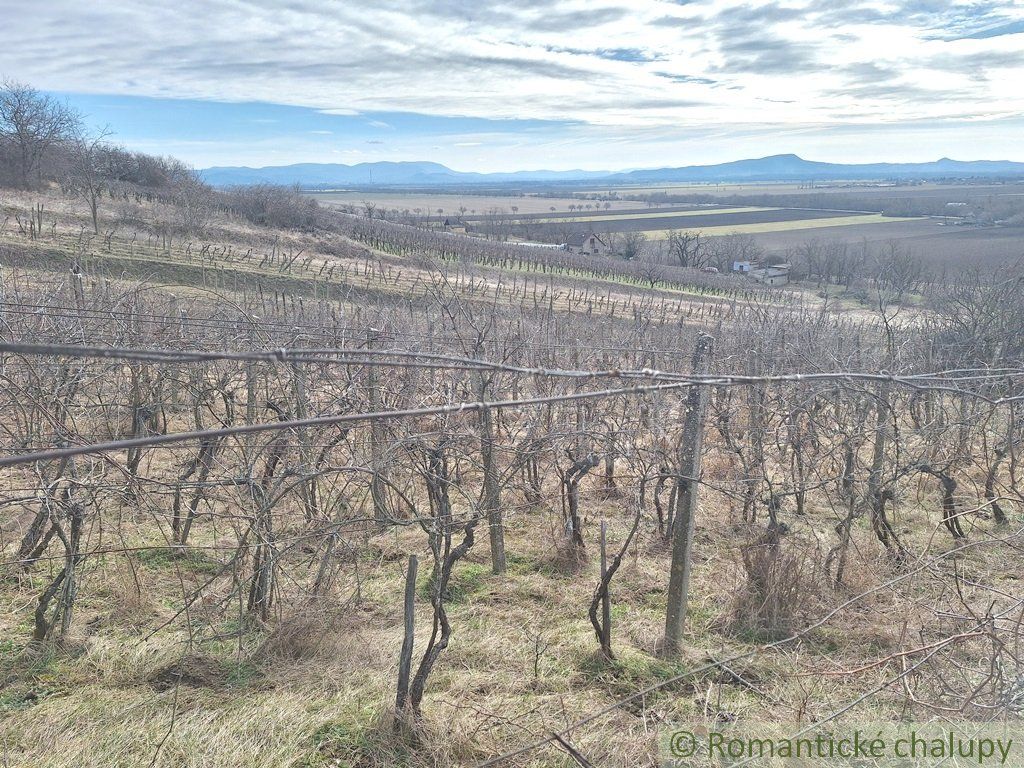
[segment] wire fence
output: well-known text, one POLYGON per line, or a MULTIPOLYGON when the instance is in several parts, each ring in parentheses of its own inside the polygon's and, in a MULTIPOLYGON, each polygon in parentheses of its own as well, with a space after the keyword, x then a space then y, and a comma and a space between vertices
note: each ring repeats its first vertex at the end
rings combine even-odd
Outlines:
MULTIPOLYGON (((962 355, 966 342, 936 349, 920 324, 884 333, 884 324, 831 322, 811 312, 751 312, 717 328, 718 350, 706 374, 690 359, 704 325, 650 322, 650 317, 602 322, 472 303, 440 291, 428 307, 380 306, 353 318, 311 303, 304 323, 262 318, 257 300, 237 308, 194 300, 185 314, 169 311, 166 298, 101 286, 90 292, 72 278, 49 294, 0 303, 1 498, 14 523, 0 528, 4 568, 41 577, 18 593, 38 643, 69 634, 100 563, 115 556, 131 563, 153 551, 209 558, 183 580, 171 613, 145 636, 180 629, 191 647, 222 636, 216 620, 236 601, 257 626, 283 624, 292 606, 347 602, 371 578, 400 605, 401 587, 382 564, 366 575, 350 552, 391 531, 401 532, 403 552, 425 553, 434 568, 434 587, 420 605, 460 643, 461 617, 436 579, 455 574, 470 551, 515 580, 499 560, 520 546, 534 555, 540 539, 567 571, 565 591, 587 602, 599 519, 623 542, 636 519, 631 578, 642 579, 641 559, 662 564, 681 522, 682 499, 699 491, 699 594, 729 594, 714 635, 735 646, 739 636, 770 638, 639 685, 533 739, 503 738, 477 765, 527 764, 551 748, 607 760, 592 731, 623 712, 635 719, 631 705, 755 658, 776 657, 812 642, 832 622, 863 626, 863 610, 878 610, 884 599, 914 605, 965 590, 958 621, 918 607, 904 615, 906 637, 840 665, 804 652, 786 679, 809 673, 843 678, 829 699, 817 703, 815 723, 825 723, 867 703, 931 714, 949 709, 984 717, 1019 715, 1017 643, 1021 602, 1010 587, 962 572, 967 556, 1020 557, 1021 368, 1011 356, 976 365, 962 355), (695 393, 703 393, 696 472, 686 471, 695 393), (925 681, 910 700, 899 686, 910 677, 925 681), (967 671, 953 686, 942 675, 953 668, 967 671), (856 680, 855 670, 876 672, 879 679, 856 680)), ((774 699, 790 707, 787 691, 761 682, 774 699)), ((614 601, 621 584, 609 577, 604 594, 614 601)))

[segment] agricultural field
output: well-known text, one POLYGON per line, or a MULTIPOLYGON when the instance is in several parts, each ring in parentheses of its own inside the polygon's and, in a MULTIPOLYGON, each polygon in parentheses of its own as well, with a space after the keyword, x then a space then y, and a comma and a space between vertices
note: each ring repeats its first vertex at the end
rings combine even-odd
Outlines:
POLYGON ((638 211, 604 211, 597 213, 572 213, 510 217, 506 216, 468 216, 464 218, 471 231, 486 236, 497 231, 504 231, 522 239, 553 243, 564 242, 570 232, 591 230, 600 234, 612 235, 630 232, 642 232, 651 240, 663 240, 673 231, 699 232, 710 237, 727 235, 830 230, 852 226, 862 232, 870 229, 883 234, 891 225, 923 220, 923 217, 898 217, 866 212, 829 209, 744 206, 730 207, 708 205, 672 206, 666 209, 638 211))
MULTIPOLYGON (((789 232, 827 230, 852 226, 862 228, 878 225, 885 225, 918 220, 907 217, 891 217, 878 214, 865 214, 859 215, 810 217, 806 218, 784 219, 777 221, 758 221, 747 223, 734 223, 704 226, 696 230, 709 237, 735 235, 756 234, 774 232, 789 232)), ((647 236, 655 240, 667 238, 672 230, 644 231, 647 236)))
POLYGON ((587 187, 575 192, 579 197, 547 197, 546 187, 540 187, 521 196, 393 193, 374 197, 357 192, 315 194, 315 199, 365 212, 362 203, 369 200, 385 208, 375 213, 421 228, 441 229, 446 218, 455 216, 468 225, 469 234, 481 238, 559 244, 573 232, 589 230, 611 236, 642 231, 653 245, 667 238, 671 231, 700 232, 709 239, 739 235, 749 237, 765 254, 785 256, 812 240, 880 248, 897 241, 910 253, 923 255, 932 266, 957 270, 965 265, 996 265, 1021 258, 1020 226, 965 223, 989 209, 993 217, 1018 215, 1024 196, 1023 184, 946 184, 930 183, 903 185, 855 183, 827 185, 781 184, 670 185, 664 188, 673 202, 653 202, 647 198, 654 188, 618 187, 606 191, 587 187), (757 202, 761 204, 733 204, 712 202, 716 199, 757 202), (965 251, 978 254, 967 261, 959 258, 965 251))
POLYGON ((1024 196, 1024 183, 1015 180, 1003 183, 954 183, 920 182, 909 184, 860 182, 772 183, 742 184, 738 183, 700 184, 625 185, 605 188, 589 187, 580 192, 585 194, 605 196, 614 195, 625 198, 663 194, 669 196, 704 195, 724 197, 772 195, 780 197, 811 194, 858 195, 868 197, 900 197, 929 198, 1007 196, 1024 196))
POLYGON ((591 186, 581 190, 583 194, 608 196, 613 195, 624 197, 658 194, 676 195, 695 194, 717 194, 721 195, 748 194, 782 194, 804 192, 811 188, 826 190, 834 188, 826 184, 812 186, 808 184, 780 182, 776 183, 679 183, 625 184, 605 187, 591 186))
MULTIPOLYGON (((556 211, 569 211, 568 206, 586 202, 572 197, 550 197, 533 194, 518 195, 450 193, 423 194, 415 193, 360 191, 327 191, 306 193, 312 198, 326 205, 349 206, 362 210, 366 202, 390 211, 409 212, 426 217, 437 217, 439 209, 448 216, 458 214, 464 209, 468 215, 482 215, 496 209, 512 214, 516 208, 519 214, 548 214, 553 207, 556 211)), ((646 203, 634 200, 608 201, 613 210, 635 210, 648 208, 646 203)))
POLYGON ((580 190, 585 195, 648 195, 654 193, 665 193, 670 195, 702 194, 727 196, 738 195, 803 195, 810 192, 828 194, 893 195, 907 195, 915 197, 946 197, 951 193, 969 195, 1020 195, 1024 189, 1024 185, 1018 180, 999 183, 973 182, 953 182, 917 181, 910 183, 859 181, 820 181, 799 183, 782 181, 767 183, 690 183, 642 184, 618 184, 606 187, 591 186, 580 190))
POLYGON ((766 254, 788 256, 812 240, 879 250, 898 242, 905 253, 923 258, 930 268, 959 270, 983 265, 988 268, 1017 261, 1024 256, 1023 227, 1010 224, 982 225, 964 220, 963 214, 975 205, 1011 206, 1013 212, 1022 200, 1021 185, 951 185, 925 184, 903 187, 836 187, 835 192, 868 191, 877 196, 860 198, 856 202, 867 207, 891 205, 894 200, 918 200, 939 210, 958 211, 961 215, 892 215, 828 207, 829 197, 822 197, 817 207, 786 207, 787 196, 807 193, 797 185, 763 185, 745 191, 771 193, 765 200, 779 205, 741 206, 707 203, 676 203, 629 211, 603 210, 493 216, 469 216, 465 219, 484 236, 498 223, 519 237, 544 242, 561 242, 573 231, 588 230, 611 235, 628 232, 642 232, 655 244, 674 231, 700 232, 710 239, 742 234, 766 254), (944 201, 961 199, 971 202, 963 207, 948 207, 944 201))
POLYGON ((802 230, 856 225, 862 227, 910 220, 858 212, 842 212, 827 210, 772 208, 725 208, 684 211, 665 211, 541 219, 530 222, 531 232, 541 239, 557 238, 568 227, 575 229, 587 228, 602 233, 643 232, 653 239, 663 239, 672 230, 687 230, 701 232, 709 236, 731 234, 802 230))
POLYGON ((828 187, 804 186, 750 188, 734 192, 721 191, 713 194, 691 190, 685 192, 649 194, 633 193, 634 197, 656 207, 687 205, 753 206, 842 210, 881 213, 891 216, 931 216, 940 218, 965 219, 972 223, 1024 225, 1024 185, 1019 182, 1007 182, 1002 184, 984 183, 926 183, 902 186, 894 184, 869 186, 853 184, 828 187))
POLYGON ((1024 227, 986 227, 956 226, 933 219, 914 219, 893 222, 882 227, 872 225, 829 227, 807 231, 760 232, 753 236, 755 242, 768 253, 784 255, 798 250, 811 239, 873 249, 888 248, 893 244, 906 253, 918 258, 931 269, 948 269, 955 272, 972 268, 993 269, 1024 260, 1024 227))

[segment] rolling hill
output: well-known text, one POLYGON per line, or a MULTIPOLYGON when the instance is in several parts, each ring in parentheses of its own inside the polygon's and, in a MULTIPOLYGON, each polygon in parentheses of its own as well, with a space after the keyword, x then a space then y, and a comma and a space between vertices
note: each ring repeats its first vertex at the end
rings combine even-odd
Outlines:
POLYGON ((352 165, 308 163, 257 168, 241 167, 213 167, 201 171, 203 178, 212 185, 223 186, 258 183, 297 184, 309 188, 344 186, 420 186, 494 183, 599 181, 610 184, 649 182, 803 181, 816 180, 920 179, 1024 176, 1024 163, 1005 161, 961 161, 944 158, 933 162, 845 164, 808 161, 792 153, 718 164, 636 170, 624 172, 570 170, 566 171, 537 170, 508 173, 485 173, 459 172, 435 162, 377 162, 352 165))

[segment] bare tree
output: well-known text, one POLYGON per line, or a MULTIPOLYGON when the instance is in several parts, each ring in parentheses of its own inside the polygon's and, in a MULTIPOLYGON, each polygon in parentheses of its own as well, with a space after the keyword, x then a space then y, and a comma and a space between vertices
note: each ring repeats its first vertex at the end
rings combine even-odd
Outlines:
POLYGON ((30 86, 11 80, 5 80, 0 86, 0 152, 10 156, 14 171, 14 181, 21 189, 29 189, 42 182, 41 168, 45 154, 56 145, 70 138, 78 126, 79 118, 76 112, 66 105, 49 96, 40 93, 30 86))
POLYGON ((700 232, 687 231, 681 232, 673 230, 668 233, 667 244, 670 257, 676 261, 680 267, 689 268, 699 268, 706 266, 709 256, 700 232))
POLYGON ((171 194, 176 211, 176 225, 183 234, 201 234, 209 224, 213 213, 213 193, 209 186, 202 180, 197 172, 183 163, 176 162, 173 171, 171 194))
POLYGON ((626 261, 632 261, 637 259, 642 253, 646 244, 648 239, 645 233, 637 231, 623 233, 619 247, 619 255, 626 261))
POLYGON ((70 191, 87 205, 95 234, 99 234, 99 205, 103 195, 108 187, 108 180, 103 169, 104 153, 104 141, 111 134, 107 128, 90 135, 82 130, 77 131, 70 145, 70 161, 67 186, 70 191))
POLYGON ((659 282, 663 280, 665 275, 665 271, 660 263, 654 260, 649 258, 640 261, 639 267, 640 271, 640 275, 645 282, 649 284, 651 288, 655 288, 659 282))

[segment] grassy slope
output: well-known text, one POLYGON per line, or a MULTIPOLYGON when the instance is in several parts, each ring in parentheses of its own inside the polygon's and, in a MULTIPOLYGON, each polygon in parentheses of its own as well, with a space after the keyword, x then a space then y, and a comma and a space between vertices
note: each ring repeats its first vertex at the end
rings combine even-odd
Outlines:
MULTIPOLYGON (((737 523, 734 503, 724 495, 705 491, 698 529, 687 650, 679 661, 664 661, 655 653, 663 621, 669 554, 648 522, 612 584, 615 662, 600 662, 586 612, 596 580, 598 520, 608 520, 610 548, 615 551, 627 531, 625 501, 588 484, 584 487, 585 533, 591 560, 578 574, 564 570, 554 547, 560 522, 555 488, 548 489, 555 507, 525 508, 517 497, 507 493, 510 567, 506 577, 491 576, 485 539, 457 566, 451 601, 452 641, 429 682, 423 735, 415 748, 394 737, 387 726, 401 631, 402 568, 410 552, 429 562, 423 533, 416 527, 354 537, 359 556, 340 565, 340 577, 319 606, 290 595, 284 579, 278 617, 269 628, 246 626, 237 601, 220 602, 232 589, 230 581, 217 581, 189 614, 194 634, 187 633, 180 614, 183 594, 216 574, 228 556, 209 522, 200 522, 188 557, 173 557, 147 516, 128 528, 126 545, 139 549, 129 558, 101 554, 88 561, 69 647, 43 650, 26 646, 34 601, 50 570, 45 566, 0 580, 0 740, 9 766, 73 767, 147 764, 162 742, 160 766, 467 766, 575 721, 646 686, 741 652, 812 621, 848 598, 893 576, 864 517, 857 521, 846 587, 834 592, 825 585, 820 567, 834 524, 833 512, 815 506, 782 546, 800 565, 791 573, 799 596, 788 625, 772 636, 748 624, 740 546, 762 530, 737 523)), ((899 657, 874 662, 937 636, 931 607, 947 601, 952 561, 944 561, 892 589, 883 589, 839 613, 800 642, 730 664, 731 674, 704 671, 576 731, 573 742, 599 766, 634 766, 649 762, 659 723, 666 721, 708 725, 727 719, 804 723, 825 716, 900 671, 899 657), (834 673, 862 667, 868 670, 855 676, 834 673)), ((928 491, 900 510, 899 529, 911 551, 925 559, 952 548, 937 522, 938 499, 928 491)), ((957 560, 967 597, 989 595, 971 583, 1013 594, 1017 577, 1005 551, 984 548, 961 555, 957 560)), ((861 722, 897 715, 901 699, 895 690, 876 695, 850 716, 861 722)), ((417 644, 421 653, 429 629, 425 583, 430 570, 420 569, 417 644)), ((548 748, 517 764, 531 766, 569 766, 565 756, 548 748)), ((958 662, 969 666, 984 661, 986 646, 957 648, 958 662)), ((969 520, 975 541, 991 532, 990 522, 969 520)), ((726 469, 714 461, 708 467, 713 483, 726 469)), ((287 569, 305 579, 298 560, 287 569)))
MULTIPOLYGON (((66 271, 76 258, 98 266, 112 274, 152 284, 170 286, 195 286, 222 291, 275 290, 340 301, 359 301, 365 298, 423 297, 430 292, 436 270, 334 235, 326 240, 296 233, 260 229, 236 221, 218 222, 201 238, 174 240, 168 245, 144 225, 115 228, 112 237, 91 234, 80 206, 52 194, 21 193, 2 190, 0 213, 9 218, 6 226, 0 226, 0 247, 8 246, 2 264, 35 270, 66 271), (38 199, 45 202, 47 223, 42 237, 33 240, 10 222, 18 216, 26 218, 38 199), (302 253, 289 267, 286 254, 302 253), (201 256, 204 244, 213 247, 210 257, 201 256), (339 243, 347 249, 347 255, 337 253, 339 243), (261 263, 269 253, 277 254, 273 260, 261 263), (49 222, 57 223, 52 234, 49 222)), ((561 311, 580 310, 579 300, 570 294, 582 286, 606 299, 595 311, 621 313, 628 303, 651 299, 673 303, 683 317, 696 305, 723 301, 714 291, 682 290, 660 282, 653 286, 618 275, 571 277, 556 267, 545 271, 491 268, 472 265, 468 269, 484 287, 468 297, 481 302, 504 301, 518 307, 523 300, 527 281, 538 286, 536 293, 546 292, 551 278, 565 278, 555 284, 551 306, 561 311), (508 286, 514 279, 520 282, 517 289, 508 286)), ((158 206, 142 206, 135 212, 138 218, 151 220, 159 216, 158 206)), ((104 233, 114 226, 107 220, 100 225, 104 233)))

